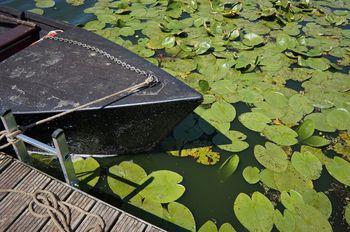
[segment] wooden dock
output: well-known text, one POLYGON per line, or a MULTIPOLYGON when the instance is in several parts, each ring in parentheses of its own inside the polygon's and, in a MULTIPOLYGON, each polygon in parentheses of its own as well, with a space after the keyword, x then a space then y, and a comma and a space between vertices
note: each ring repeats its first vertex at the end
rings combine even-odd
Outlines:
MULTIPOLYGON (((0 153, 0 189, 10 189, 32 193, 38 190, 47 190, 55 194, 61 200, 77 206, 88 212, 99 215, 105 221, 105 229, 102 231, 135 232, 159 232, 163 230, 129 214, 100 200, 85 193, 40 171, 6 155, 0 153)), ((29 205, 32 199, 14 192, 8 193, 0 193, 0 231, 59 231, 50 217, 38 218, 33 216, 30 211, 29 205)), ((86 231, 92 226, 96 225, 96 219, 80 213, 73 209, 71 213, 70 227, 71 231, 86 231)), ((35 212, 41 212, 45 210, 41 208, 35 212)))

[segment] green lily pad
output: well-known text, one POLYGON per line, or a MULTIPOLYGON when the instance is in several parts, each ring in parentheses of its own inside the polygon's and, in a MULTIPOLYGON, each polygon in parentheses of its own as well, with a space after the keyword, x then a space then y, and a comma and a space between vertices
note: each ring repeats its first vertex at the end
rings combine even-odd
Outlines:
POLYGON ((297 138, 298 134, 293 130, 286 126, 282 125, 275 125, 271 126, 266 126, 262 132, 263 135, 270 140, 280 145, 285 146, 290 146, 295 144, 299 141, 295 138, 297 138))
POLYGON ((320 211, 326 218, 329 218, 331 216, 332 212, 332 206, 331 202, 327 196, 322 192, 317 192, 313 189, 309 189, 302 192, 301 194, 305 203, 312 206, 316 209, 320 211))
POLYGON ((44 10, 43 9, 35 8, 27 11, 33 13, 40 15, 43 15, 44 14, 44 10))
POLYGON ((219 232, 236 232, 236 231, 230 223, 226 223, 222 224, 220 228, 219 227, 219 232))
POLYGON ((120 35, 125 36, 130 36, 134 35, 135 31, 132 27, 124 27, 119 30, 120 35))
POLYGON ((260 179, 260 170, 258 168, 249 166, 244 169, 242 174, 243 174, 244 179, 250 184, 256 184, 260 179))
POLYGON ((350 224, 350 203, 345 207, 345 211, 344 216, 345 220, 348 224, 349 226, 350 224))
POLYGON ((298 192, 291 190, 289 194, 286 192, 282 192, 281 196, 281 200, 282 204, 286 207, 285 211, 289 211, 292 214, 296 221, 295 226, 295 231, 332 231, 332 228, 327 219, 322 213, 312 206, 305 203, 302 196, 298 192))
POLYGON ((136 184, 141 184, 143 179, 147 177, 147 175, 144 169, 138 165, 132 162, 128 161, 124 161, 119 164, 120 165, 115 165, 110 168, 109 171, 109 175, 107 176, 107 180, 108 184, 112 191, 120 197, 123 198, 130 194, 134 189, 135 191, 135 187, 131 185, 124 181, 120 180, 116 177, 120 177, 123 178, 136 184))
POLYGON ((170 48, 174 46, 176 41, 175 37, 174 36, 170 36, 165 38, 164 39, 163 41, 162 44, 165 48, 170 48))
POLYGON ((166 211, 164 211, 164 218, 173 223, 181 227, 190 231, 196 231, 196 225, 195 220, 192 213, 191 212, 187 207, 179 203, 175 202, 170 202, 166 211))
POLYGON ((204 119, 208 119, 209 121, 220 122, 229 122, 233 121, 236 116, 236 111, 234 107, 230 104, 224 101, 218 101, 213 104, 212 105, 210 109, 204 112, 202 116, 203 116, 204 119))
POLYGON ((244 193, 240 193, 237 197, 234 203, 234 212, 237 218, 244 227, 250 231, 269 231, 273 229, 274 208, 271 202, 262 194, 258 192, 254 192, 251 198, 244 193))
POLYGON ((93 20, 95 21, 91 21, 86 24, 85 25, 84 27, 86 30, 93 31, 101 30, 102 29, 106 26, 105 23, 101 22, 97 20, 93 20))
POLYGON ((256 46, 261 44, 265 41, 263 37, 258 35, 254 33, 248 33, 243 36, 243 41, 242 41, 246 46, 250 46, 251 47, 256 46))
POLYGON ((304 144, 315 147, 322 147, 326 146, 330 144, 330 141, 323 137, 319 136, 312 136, 308 138, 303 141, 304 144))
POLYGON ((209 220, 203 224, 199 229, 198 232, 217 232, 218 230, 217 226, 216 225, 213 221, 209 220))
POLYGON ((326 115, 322 113, 313 113, 311 114, 306 116, 305 119, 306 120, 308 120, 309 119, 313 121, 316 129, 321 131, 328 132, 333 132, 337 129, 332 126, 328 124, 326 117, 326 115))
POLYGON ((303 114, 307 114, 311 113, 314 109, 314 108, 311 102, 306 96, 300 94, 296 94, 291 97, 290 97, 288 101, 289 105, 294 111, 298 112, 302 112, 303 114))
POLYGON ((301 175, 290 163, 287 168, 285 172, 279 173, 273 173, 273 178, 276 189, 280 191, 280 192, 285 191, 295 190, 298 191, 304 191, 308 189, 312 189, 313 187, 313 182, 310 180, 301 175))
POLYGON ((182 176, 174 172, 166 170, 158 170, 160 171, 155 171, 150 174, 146 177, 140 182, 143 182, 148 179, 153 177, 154 178, 150 184, 149 184, 139 193, 142 197, 147 198, 156 202, 163 203, 168 203, 176 200, 183 195, 185 191, 185 186, 178 184, 183 180, 182 176))
POLYGON ((163 214, 164 210, 161 204, 161 203, 151 200, 147 198, 145 198, 142 203, 141 208, 146 211, 161 218, 163 217, 163 214))
POLYGON ((242 141, 246 139, 246 135, 238 131, 235 131, 231 130, 224 133, 225 134, 219 133, 213 137, 213 143, 219 147, 220 149, 233 152, 239 152, 244 150, 248 148, 249 146, 248 142, 242 141))
POLYGON ((301 175, 307 179, 315 180, 319 178, 321 174, 322 168, 322 164, 317 157, 310 152, 298 153, 300 152, 294 152, 292 157, 291 160, 293 166, 301 175))
POLYGON ((239 156, 235 155, 233 155, 224 161, 224 163, 220 166, 219 171, 219 173, 220 177, 224 180, 231 176, 236 170, 238 166, 239 162, 239 156))
POLYGON ((239 117, 239 121, 246 127, 251 130, 259 132, 263 131, 263 130, 267 125, 267 124, 271 122, 270 118, 263 114, 258 112, 249 112, 247 113, 241 114, 239 117))
POLYGON ((35 0, 35 6, 39 8, 50 8, 54 6, 55 6, 55 1, 53 0, 35 0))
POLYGON ((97 183, 99 179, 100 175, 99 170, 100 166, 98 162, 94 159, 90 157, 86 159, 80 158, 74 160, 73 163, 75 174, 79 181, 79 184, 83 187, 94 187, 97 183))
POLYGON ((315 130, 315 128, 314 121, 313 121, 310 119, 308 119, 303 122, 296 131, 298 135, 299 140, 303 141, 304 140, 312 136, 315 130))
POLYGON ((339 130, 345 130, 350 129, 350 115, 349 111, 343 108, 337 108, 328 113, 326 117, 327 121, 328 124, 333 127, 339 130))
POLYGON ((274 223, 276 227, 279 231, 295 231, 296 223, 295 219, 293 215, 290 211, 285 210, 283 216, 282 213, 278 210, 276 208, 274 216, 274 223))
POLYGON ((330 161, 332 160, 326 156, 322 151, 321 149, 316 148, 308 146, 304 146, 304 144, 301 148, 301 153, 305 153, 309 152, 316 156, 320 161, 320 162, 324 165, 330 161))
POLYGON ((85 0, 66 0, 67 3, 73 6, 79 6, 84 4, 85 2, 85 0))
POLYGON ((339 157, 334 157, 333 159, 326 163, 326 166, 327 170, 331 176, 333 176, 335 179, 344 184, 347 186, 350 186, 350 174, 349 176, 350 170, 350 163, 347 161, 339 157))
POLYGON ((287 169, 288 161, 288 157, 287 155, 281 147, 275 144, 268 142, 267 142, 264 147, 260 145, 256 145, 254 148, 254 155, 258 162, 267 168, 275 172, 283 172, 287 169))

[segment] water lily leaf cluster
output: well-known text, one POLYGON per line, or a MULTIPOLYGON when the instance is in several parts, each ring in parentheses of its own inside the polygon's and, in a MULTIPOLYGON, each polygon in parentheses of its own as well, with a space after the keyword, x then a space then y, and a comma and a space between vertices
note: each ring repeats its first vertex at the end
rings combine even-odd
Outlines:
MULTIPOLYGON (((273 0, 255 1, 251 0, 241 1, 185 1, 181 0, 171 1, 108 1, 100 0, 84 11, 97 17, 84 27, 133 51, 201 92, 204 98, 203 104, 174 130, 168 141, 173 141, 177 150, 168 153, 178 156, 192 156, 199 163, 216 166, 225 152, 251 156, 255 163, 244 164, 242 177, 249 183, 260 183, 283 194, 282 204, 286 207, 283 213, 272 210, 268 202, 256 193, 253 197, 239 195, 237 217, 243 226, 252 230, 270 230, 274 223, 277 228, 284 231, 316 230, 325 231, 331 229, 328 220, 330 209, 324 195, 313 192, 314 184, 326 170, 333 179, 343 185, 348 186, 350 140, 345 136, 350 130, 350 92, 349 69, 350 63, 349 2, 344 0, 334 1, 277 1, 273 0), (256 199, 266 206, 265 210, 241 208, 242 201, 250 205, 256 199), (241 215, 261 213, 270 220, 258 221, 241 215), (199 140, 206 140, 205 144, 195 146, 199 140), (249 155, 249 148, 255 150, 249 155), (316 218, 310 218, 313 212, 316 218)), ((214 228, 212 223, 208 222, 207 226, 214 228)), ((146 201, 145 205, 153 205, 146 201)))
POLYGON ((167 170, 162 170, 154 171, 149 174, 140 166, 130 161, 122 161, 119 165, 115 165, 110 168, 107 178, 108 185, 113 192, 121 198, 126 198, 136 190, 137 194, 131 196, 130 203, 159 217, 167 220, 191 231, 195 231, 196 226, 194 218, 190 210, 185 206, 175 201, 183 195, 185 191, 185 187, 180 184, 184 178, 177 173, 167 170))

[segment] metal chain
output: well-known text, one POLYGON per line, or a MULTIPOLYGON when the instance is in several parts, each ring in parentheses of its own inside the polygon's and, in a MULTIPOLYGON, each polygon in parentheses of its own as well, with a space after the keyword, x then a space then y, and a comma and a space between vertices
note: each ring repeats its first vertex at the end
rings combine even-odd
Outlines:
POLYGON ((116 63, 126 69, 136 73, 152 79, 154 83, 158 83, 158 78, 154 75, 151 73, 135 67, 136 66, 131 65, 124 61, 123 61, 116 57, 94 46, 89 45, 78 41, 64 38, 55 36, 48 36, 43 38, 46 39, 53 40, 57 41, 75 45, 95 52, 99 54, 116 63))

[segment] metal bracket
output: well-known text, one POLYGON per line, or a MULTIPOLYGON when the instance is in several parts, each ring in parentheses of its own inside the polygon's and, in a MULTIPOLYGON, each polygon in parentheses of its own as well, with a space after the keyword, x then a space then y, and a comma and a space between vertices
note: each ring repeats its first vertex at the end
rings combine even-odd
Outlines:
MULTIPOLYGON (((60 129, 57 129, 52 135, 53 142, 55 147, 52 147, 46 144, 32 138, 23 134, 19 134, 16 136, 17 140, 13 145, 13 147, 19 160, 25 163, 30 163, 31 161, 30 157, 26 148, 25 142, 26 143, 45 151, 51 154, 54 154, 58 159, 63 173, 65 178, 65 182, 73 186, 78 186, 78 180, 76 177, 72 161, 71 154, 69 150, 64 132, 60 129)), ((10 110, 7 110, 1 117, 2 122, 7 132, 11 133, 12 132, 18 130, 18 126, 16 122, 15 118, 10 110)))
MULTIPOLYGON (((1 120, 4 126, 6 131, 9 133, 13 132, 19 129, 16 121, 13 115, 11 110, 6 110, 1 116, 1 120)), ((25 163, 30 163, 30 157, 27 151, 25 144, 22 140, 19 139, 18 141, 14 143, 13 147, 19 160, 25 163)))

